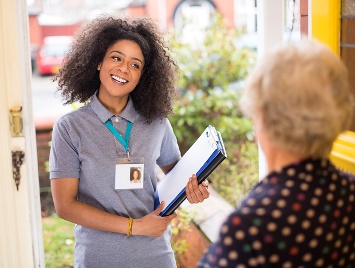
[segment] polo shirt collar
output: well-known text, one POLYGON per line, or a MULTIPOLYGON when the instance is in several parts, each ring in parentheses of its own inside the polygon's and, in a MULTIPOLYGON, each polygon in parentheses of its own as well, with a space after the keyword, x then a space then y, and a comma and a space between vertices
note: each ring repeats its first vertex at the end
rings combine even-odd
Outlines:
MULTIPOLYGON (((92 109, 103 123, 104 123, 112 117, 115 117, 115 115, 102 105, 98 99, 97 96, 98 91, 97 90, 91 99, 91 100, 89 104, 92 109)), ((138 116, 138 114, 133 105, 133 101, 132 100, 130 96, 128 102, 122 113, 118 116, 124 119, 133 123, 138 116)))

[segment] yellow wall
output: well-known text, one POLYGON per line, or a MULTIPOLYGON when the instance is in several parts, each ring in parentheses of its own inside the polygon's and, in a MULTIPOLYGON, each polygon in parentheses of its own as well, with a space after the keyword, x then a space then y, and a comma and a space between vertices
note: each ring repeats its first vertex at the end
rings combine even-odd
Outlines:
POLYGON ((349 172, 355 174, 355 132, 347 131, 345 132, 340 134, 335 142, 334 142, 332 150, 330 154, 330 159, 333 163, 335 166, 344 171, 349 172))
MULTIPOLYGON (((340 45, 341 23, 341 0, 311 0, 311 28, 312 36, 326 44, 338 55, 340 55, 340 45)), ((355 174, 355 132, 348 131, 339 135, 338 139, 334 142, 330 158, 334 165, 343 170, 355 174)))
POLYGON ((311 7, 312 37, 316 38, 326 44, 338 55, 340 55, 339 45, 340 43, 340 29, 341 7, 341 0, 311 0, 311 7))

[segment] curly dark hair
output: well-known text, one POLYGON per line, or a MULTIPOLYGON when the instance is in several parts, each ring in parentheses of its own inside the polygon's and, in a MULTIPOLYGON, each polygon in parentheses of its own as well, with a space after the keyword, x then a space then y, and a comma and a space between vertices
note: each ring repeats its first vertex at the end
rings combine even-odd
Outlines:
POLYGON ((166 117, 172 113, 172 103, 176 93, 175 86, 178 68, 175 62, 169 55, 170 49, 165 43, 156 26, 150 19, 146 18, 131 20, 118 19, 111 17, 100 17, 83 27, 81 31, 75 34, 72 46, 67 55, 62 67, 59 71, 53 78, 54 81, 58 80, 58 92, 60 90, 66 105, 77 101, 83 103, 89 100, 96 90, 98 90, 100 85, 99 72, 96 67, 102 62, 108 48, 120 40, 130 40, 138 44, 142 51, 144 57, 145 63, 140 80, 136 87, 130 94, 135 108, 146 120, 149 124, 154 118, 161 117, 166 117))

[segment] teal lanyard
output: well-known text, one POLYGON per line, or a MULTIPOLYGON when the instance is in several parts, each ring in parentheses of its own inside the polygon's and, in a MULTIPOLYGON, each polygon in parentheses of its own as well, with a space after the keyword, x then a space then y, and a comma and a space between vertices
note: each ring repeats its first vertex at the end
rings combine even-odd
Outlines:
POLYGON ((129 150, 129 145, 128 147, 130 135, 132 126, 132 122, 128 121, 127 124, 125 138, 125 140, 122 136, 116 129, 109 120, 105 122, 105 124, 107 127, 118 140, 123 146, 126 151, 128 158, 129 159, 130 159, 129 150))

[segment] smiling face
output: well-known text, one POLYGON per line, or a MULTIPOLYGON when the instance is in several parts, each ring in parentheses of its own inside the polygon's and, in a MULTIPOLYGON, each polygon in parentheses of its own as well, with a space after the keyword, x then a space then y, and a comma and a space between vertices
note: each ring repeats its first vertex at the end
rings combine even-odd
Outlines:
POLYGON ((110 47, 107 50, 103 60, 97 68, 100 72, 99 76, 101 81, 98 99, 105 105, 110 106, 110 103, 116 102, 117 100, 123 103, 127 102, 129 93, 133 91, 138 83, 141 76, 144 65, 144 58, 141 49, 137 43, 129 40, 119 40, 110 47))
POLYGON ((137 180, 139 176, 138 172, 139 171, 135 170, 132 175, 133 175, 134 180, 137 180))

